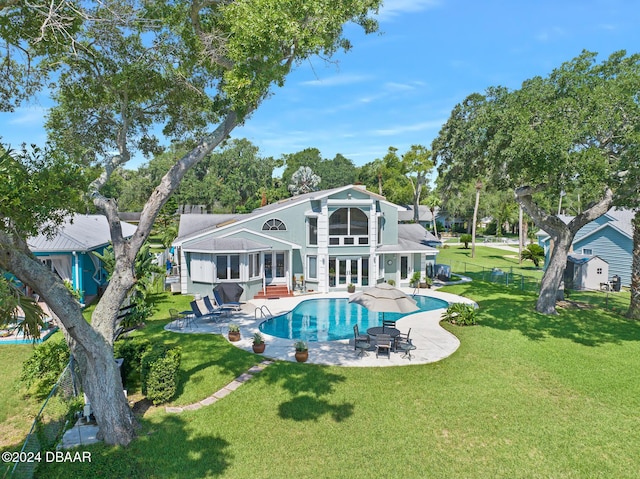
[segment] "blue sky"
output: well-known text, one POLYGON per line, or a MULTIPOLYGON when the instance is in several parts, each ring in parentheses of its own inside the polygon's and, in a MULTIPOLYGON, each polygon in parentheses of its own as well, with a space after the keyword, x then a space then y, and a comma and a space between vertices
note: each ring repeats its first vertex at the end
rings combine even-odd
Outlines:
MULTIPOLYGON (((318 58, 302 63, 245 124, 233 132, 232 137, 246 137, 259 147, 262 155, 278 157, 310 147, 317 147, 326 159, 341 153, 358 165, 383 157, 390 145, 403 152, 413 144, 430 145, 455 105, 474 92, 484 92, 487 87, 500 85, 516 89, 528 77, 548 75, 552 69, 580 54, 583 49, 598 52, 601 59, 622 48, 629 53, 640 53, 640 2, 628 0, 475 0, 387 0, 379 16, 381 30, 380 34, 364 35, 358 28, 346 27, 353 44, 352 50, 345 54, 340 53, 330 63, 318 58)), ((23 142, 43 143, 42 125, 46 102, 44 98, 40 104, 21 108, 11 114, 0 114, 1 134, 5 143, 15 146, 23 142)))

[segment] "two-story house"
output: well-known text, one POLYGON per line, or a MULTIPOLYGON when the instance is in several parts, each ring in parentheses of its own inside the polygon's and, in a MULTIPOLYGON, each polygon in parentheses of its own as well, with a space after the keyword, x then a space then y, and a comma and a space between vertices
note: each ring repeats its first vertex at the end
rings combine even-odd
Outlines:
POLYGON ((259 208, 248 214, 228 215, 181 215, 178 239, 173 244, 180 269, 181 293, 208 295, 217 284, 230 282, 239 284, 244 290, 242 300, 250 299, 276 286, 289 293, 298 288, 316 292, 344 291, 350 283, 358 288, 393 279, 398 286, 408 285, 414 271, 419 271, 423 277, 428 266, 435 264, 437 249, 426 245, 427 231, 418 225, 398 225, 398 206, 361 186, 349 185, 343 187, 299 195, 259 208))

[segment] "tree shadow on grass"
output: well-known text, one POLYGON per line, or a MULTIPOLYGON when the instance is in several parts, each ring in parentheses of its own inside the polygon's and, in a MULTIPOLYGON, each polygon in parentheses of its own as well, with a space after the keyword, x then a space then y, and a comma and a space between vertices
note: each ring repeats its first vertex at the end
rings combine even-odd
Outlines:
POLYGON ((189 429, 189 421, 181 416, 167 415, 157 424, 146 424, 140 436, 125 448, 102 445, 81 446, 80 452, 90 452, 92 461, 83 463, 41 462, 35 477, 48 478, 89 477, 94 479, 109 478, 125 478, 133 479, 155 477, 213 477, 222 476, 234 459, 228 450, 230 443, 220 436, 194 436, 189 429))
POLYGON ((273 364, 261 373, 263 379, 268 383, 282 387, 291 394, 292 398, 278 405, 280 418, 298 421, 318 420, 323 415, 329 415, 337 422, 341 422, 354 414, 354 404, 345 402, 341 404, 334 404, 322 396, 330 395, 334 390, 334 385, 346 381, 345 377, 330 371, 326 366, 280 362, 273 364))
POLYGON ((542 340, 548 337, 567 339, 586 346, 597 346, 605 344, 620 344, 626 341, 640 341, 640 322, 632 321, 608 311, 597 308, 586 309, 572 308, 557 308, 558 315, 543 315, 535 311, 536 294, 524 292, 474 280, 468 287, 464 294, 476 299, 479 305, 478 322, 483 326, 503 330, 516 330, 532 340, 542 340))

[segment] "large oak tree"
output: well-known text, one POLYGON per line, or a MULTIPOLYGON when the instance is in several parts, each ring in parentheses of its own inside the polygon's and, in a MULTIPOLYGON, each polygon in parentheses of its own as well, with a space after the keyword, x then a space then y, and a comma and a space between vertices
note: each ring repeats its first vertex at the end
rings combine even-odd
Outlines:
POLYGON ((555 313, 556 300, 571 243, 578 230, 603 214, 616 203, 633 202, 637 205, 637 179, 640 112, 638 93, 640 89, 640 56, 617 52, 599 64, 595 53, 583 52, 580 56, 562 65, 545 78, 537 77, 525 81, 520 89, 512 91, 502 88, 490 88, 485 96, 472 95, 462 106, 456 109, 434 146, 440 161, 440 172, 452 182, 457 178, 469 180, 480 173, 488 178, 493 187, 513 190, 519 202, 539 227, 550 234, 553 246, 542 282, 536 310, 546 314, 555 313), (561 193, 575 190, 589 193, 588 205, 566 225, 548 205, 548 197, 559 198, 561 193))
MULTIPOLYGON (((84 385, 105 442, 126 445, 135 437, 135 420, 126 401, 112 351, 114 332, 119 308, 136 281, 133 266, 136 254, 148 237, 158 213, 187 172, 227 138, 230 132, 247 118, 271 92, 273 87, 282 85, 291 69, 299 62, 314 55, 330 56, 337 50, 351 47, 343 32, 344 22, 355 21, 371 32, 378 27, 368 14, 379 6, 379 0, 306 0, 144 1, 67 2, 72 8, 56 19, 63 23, 54 39, 65 39, 43 59, 48 66, 61 68, 54 94, 57 104, 47 120, 55 148, 71 158, 99 167, 101 172, 92 182, 88 193, 95 207, 108 218, 116 262, 109 286, 98 303, 89 324, 60 280, 31 255, 24 240, 29 228, 17 228, 11 217, 0 228, 0 267, 10 271, 39 293, 61 320, 63 331, 81 369, 84 385), (112 173, 131 158, 133 151, 156 154, 161 138, 192 139, 195 146, 170 166, 143 207, 136 233, 124 239, 118 217, 117 199, 106 196, 102 190, 112 173)), ((20 18, 32 14, 10 2, 2 2, 3 14, 20 18)), ((20 48, 29 49, 29 42, 18 41, 20 48)), ((44 33, 51 23, 41 24, 44 33)), ((55 41, 45 35, 42 41, 55 41)))

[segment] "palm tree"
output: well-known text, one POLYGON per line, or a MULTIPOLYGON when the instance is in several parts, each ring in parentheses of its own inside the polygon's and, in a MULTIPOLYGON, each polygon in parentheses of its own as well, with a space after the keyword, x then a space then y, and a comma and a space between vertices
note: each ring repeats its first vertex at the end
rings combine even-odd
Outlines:
POLYGON ((521 260, 531 260, 536 268, 538 268, 541 262, 544 261, 545 255, 543 248, 537 244, 529 244, 527 248, 522 251, 521 256, 521 260))
POLYGON ((425 203, 429 208, 432 215, 433 231, 435 236, 438 236, 436 220, 435 209, 441 205, 442 201, 439 196, 432 192, 426 197, 425 203))

